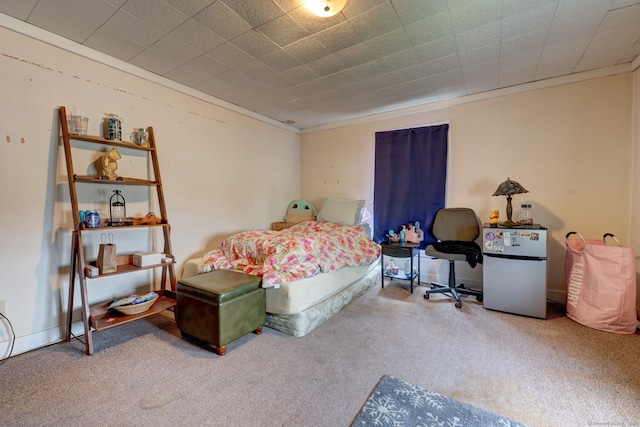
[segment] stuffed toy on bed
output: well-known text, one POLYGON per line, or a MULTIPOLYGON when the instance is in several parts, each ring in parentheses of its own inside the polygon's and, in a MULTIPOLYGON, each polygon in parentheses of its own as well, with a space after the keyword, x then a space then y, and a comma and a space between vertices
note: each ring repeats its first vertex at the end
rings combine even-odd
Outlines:
POLYGON ((311 203, 303 200, 294 200, 288 205, 287 209, 286 214, 283 218, 284 221, 290 223, 298 223, 306 221, 311 221, 315 220, 318 212, 311 203))

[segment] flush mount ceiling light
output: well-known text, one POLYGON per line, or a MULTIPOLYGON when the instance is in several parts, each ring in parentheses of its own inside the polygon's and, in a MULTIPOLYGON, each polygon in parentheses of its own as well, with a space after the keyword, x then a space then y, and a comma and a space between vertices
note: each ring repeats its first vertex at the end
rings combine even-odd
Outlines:
POLYGON ((320 17, 330 17, 335 15, 341 11, 346 3, 346 0, 306 0, 306 8, 314 14, 320 17))

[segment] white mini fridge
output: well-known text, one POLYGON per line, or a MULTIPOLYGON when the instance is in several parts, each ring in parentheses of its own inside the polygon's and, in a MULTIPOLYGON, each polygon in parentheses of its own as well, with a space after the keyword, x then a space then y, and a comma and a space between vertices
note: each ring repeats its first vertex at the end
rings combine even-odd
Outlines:
POLYGON ((504 227, 483 227, 483 308, 538 318, 546 318, 547 268, 547 229, 538 225, 508 228, 504 227))

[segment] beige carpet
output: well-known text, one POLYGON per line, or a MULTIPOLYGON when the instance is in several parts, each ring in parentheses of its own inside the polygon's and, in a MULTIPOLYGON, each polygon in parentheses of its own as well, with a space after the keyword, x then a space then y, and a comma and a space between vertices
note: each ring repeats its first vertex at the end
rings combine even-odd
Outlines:
POLYGON ((295 338, 266 327, 262 335, 250 334, 231 344, 227 355, 222 357, 182 339, 171 318, 161 315, 95 334, 95 354, 87 357, 80 342, 62 343, 14 357, 0 366, 0 426, 69 426, 73 425, 152 426, 349 426, 382 376, 386 374, 531 426, 639 425, 640 421, 640 335, 618 335, 592 330, 567 319, 557 305, 546 321, 486 310, 473 299, 466 299, 459 311, 446 296, 439 295, 423 300, 424 284, 409 294, 408 287, 397 281, 382 288, 376 286, 306 337, 295 338))

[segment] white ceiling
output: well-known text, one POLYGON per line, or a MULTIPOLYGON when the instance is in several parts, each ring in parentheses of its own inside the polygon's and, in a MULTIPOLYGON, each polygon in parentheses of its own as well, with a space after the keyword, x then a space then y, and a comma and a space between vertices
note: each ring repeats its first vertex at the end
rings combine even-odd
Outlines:
POLYGON ((278 121, 295 121, 294 127, 302 129, 362 116, 622 64, 630 64, 640 53, 640 0, 349 0, 341 13, 326 19, 311 15, 300 0, 0 0, 0 12, 194 89, 278 121))

